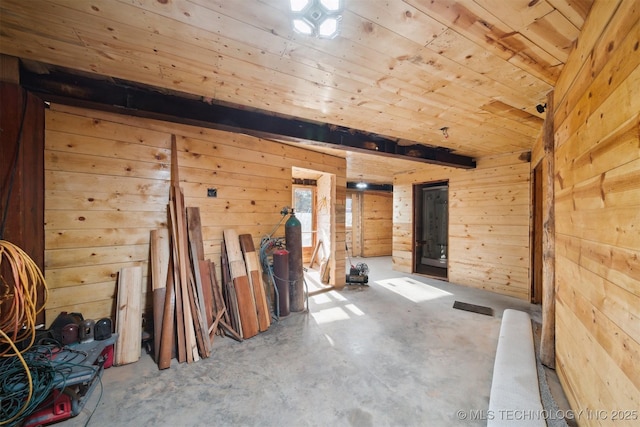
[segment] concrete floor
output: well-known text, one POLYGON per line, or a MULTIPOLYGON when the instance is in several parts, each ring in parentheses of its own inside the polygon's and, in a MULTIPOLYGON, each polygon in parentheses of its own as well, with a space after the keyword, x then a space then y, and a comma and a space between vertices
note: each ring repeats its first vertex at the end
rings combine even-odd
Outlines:
MULTIPOLYGON (((391 270, 391 258, 353 259, 370 266, 369 287, 349 286, 341 291, 322 292, 310 297, 310 312, 293 313, 273 324, 269 330, 241 343, 225 338, 216 338, 212 357, 192 364, 179 364, 174 360, 170 369, 159 371, 149 355, 144 354, 138 363, 106 370, 103 377, 103 391, 99 401, 100 389, 96 389, 80 416, 58 425, 65 426, 83 425, 95 407, 89 426, 453 426, 479 426, 487 423, 476 415, 487 409, 496 347, 503 309, 514 308, 528 312, 539 321, 540 307, 512 298, 419 276, 404 274, 391 270), (453 309, 454 300, 492 307, 494 317, 453 309)), ((312 277, 309 281, 311 294, 318 290, 312 277)))

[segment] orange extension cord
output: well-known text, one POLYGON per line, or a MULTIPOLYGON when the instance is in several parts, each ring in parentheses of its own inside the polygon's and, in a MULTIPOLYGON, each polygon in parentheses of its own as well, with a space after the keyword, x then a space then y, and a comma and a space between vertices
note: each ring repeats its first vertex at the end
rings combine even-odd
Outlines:
MULTIPOLYGON (((36 321, 37 315, 44 309, 48 294, 47 286, 42 273, 33 260, 19 247, 5 240, 0 240, 0 266, 4 266, 5 260, 8 264, 8 269, 11 273, 11 280, 7 280, 0 273, 0 357, 18 357, 25 369, 29 382, 29 394, 20 412, 10 419, 0 421, 0 425, 8 424, 17 419, 27 407, 32 397, 33 387, 31 375, 22 353, 31 347, 35 341, 36 321), (38 306, 37 294, 39 286, 44 289, 44 299, 38 306), (16 343, 29 340, 22 352, 17 348, 16 343)), ((1 271, 8 271, 4 267, 1 271)))

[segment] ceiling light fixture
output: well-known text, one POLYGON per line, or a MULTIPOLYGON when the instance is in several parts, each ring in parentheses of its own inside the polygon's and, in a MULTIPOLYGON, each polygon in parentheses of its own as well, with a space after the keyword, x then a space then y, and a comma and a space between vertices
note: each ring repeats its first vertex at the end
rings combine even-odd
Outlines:
POLYGON ((546 102, 544 105, 540 104, 536 105, 536 109, 538 113, 542 113, 541 114, 545 112, 547 106, 546 102))
POLYGON ((367 188, 368 187, 367 183, 361 181, 356 184, 356 188, 360 189, 362 190, 367 188))
POLYGON ((342 0, 290 0, 290 7, 292 15, 292 25, 294 30, 301 34, 330 39, 336 37, 339 31, 339 23, 341 19, 342 4, 342 0))

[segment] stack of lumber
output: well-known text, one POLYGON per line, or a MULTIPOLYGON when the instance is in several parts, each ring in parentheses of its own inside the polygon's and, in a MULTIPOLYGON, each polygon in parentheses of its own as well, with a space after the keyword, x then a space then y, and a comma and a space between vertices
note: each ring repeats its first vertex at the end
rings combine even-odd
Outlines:
POLYGON ((258 258, 251 234, 238 235, 236 231, 232 229, 223 231, 224 237, 222 248, 222 267, 224 298, 229 309, 231 326, 244 339, 250 338, 268 329, 271 321, 271 315, 258 258))
POLYGON ((172 357, 177 358, 178 362, 193 362, 210 356, 214 337, 224 332, 237 339, 242 339, 228 323, 229 319, 221 290, 217 283, 214 263, 205 259, 201 229, 199 208, 185 208, 183 192, 179 185, 175 136, 172 136, 172 165, 170 199, 168 210, 168 230, 154 230, 151 234, 151 266, 154 309, 154 340, 156 360, 160 369, 169 369, 172 357))
POLYGON ((210 356, 214 337, 227 335, 239 341, 252 337, 269 328, 271 317, 257 254, 250 234, 239 235, 233 230, 225 230, 222 251, 222 287, 217 283, 215 263, 205 259, 200 212, 198 207, 185 207, 184 195, 179 183, 179 177, 175 136, 172 136, 170 201, 168 207, 168 229, 152 230, 150 241, 152 289, 153 293, 154 341, 156 361, 160 369, 169 368, 173 357, 180 363, 197 361, 210 356))

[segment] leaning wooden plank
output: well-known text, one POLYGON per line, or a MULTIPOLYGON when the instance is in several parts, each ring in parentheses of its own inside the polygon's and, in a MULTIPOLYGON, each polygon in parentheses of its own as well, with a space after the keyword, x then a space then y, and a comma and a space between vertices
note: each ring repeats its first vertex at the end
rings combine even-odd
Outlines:
POLYGON ((322 240, 318 240, 318 241, 315 247, 308 265, 308 268, 313 268, 313 266, 314 264, 320 248, 323 245, 322 240))
POLYGON ((321 282, 325 284, 328 284, 330 279, 329 275, 330 271, 329 264, 329 260, 323 259, 320 265, 320 274, 321 282))
POLYGON ((199 274, 202 287, 202 294, 204 302, 207 325, 211 326, 214 320, 214 314, 219 311, 215 304, 212 284, 211 279, 210 265, 209 261, 199 260, 198 263, 199 274))
POLYGON ((209 357, 210 349, 211 344, 207 333, 208 327, 204 310, 204 305, 201 287, 199 267, 195 264, 189 263, 188 274, 188 285, 189 298, 197 348, 198 354, 204 358, 209 357))
POLYGON ((194 274, 193 269, 198 267, 190 266, 188 279, 189 287, 188 289, 190 298, 190 304, 197 347, 200 355, 205 358, 209 356, 211 343, 206 332, 208 330, 208 326, 204 310, 202 293, 200 280, 199 268, 197 272, 197 280, 194 274))
POLYGON ((216 275, 216 269, 214 261, 209 261, 210 265, 209 272, 210 270, 212 287, 213 292, 216 311, 218 311, 225 308, 223 318, 229 324, 229 318, 228 309, 225 304, 220 285, 218 283, 216 275))
POLYGON ((190 289, 191 284, 189 280, 190 268, 188 257, 188 251, 186 221, 186 217, 184 205, 184 196, 180 188, 176 187, 174 192, 175 196, 174 201, 176 209, 177 227, 177 235, 179 266, 179 270, 185 329, 185 336, 187 355, 187 363, 199 360, 199 356, 194 321, 194 312, 191 306, 191 300, 192 296, 190 289))
POLYGON ((166 284, 166 288, 162 326, 162 330, 160 338, 160 343, 158 361, 158 365, 159 369, 169 369, 175 342, 175 326, 174 322, 175 318, 176 298, 174 287, 174 274, 171 260, 170 260, 166 284))
POLYGON ((224 310, 220 310, 216 316, 213 323, 210 327, 208 333, 212 344, 214 339, 218 325, 224 313, 224 310))
POLYGON ((179 168, 177 154, 177 146, 176 135, 172 133, 171 138, 171 177, 170 175, 171 181, 171 186, 178 186, 180 181, 179 178, 179 168))
POLYGON ((250 338, 258 334, 259 330, 257 315, 257 311, 254 298, 253 298, 245 264, 240 246, 238 234, 234 229, 228 229, 223 232, 227 253, 231 277, 234 285, 243 335, 244 339, 250 338))
POLYGON ((221 256, 222 284, 226 306, 229 313, 230 320, 229 324, 240 337, 242 337, 242 332, 240 316, 239 316, 236 296, 232 278, 231 277, 225 243, 223 239, 221 246, 221 256))
POLYGON ((189 279, 189 283, 188 290, 190 310, 192 316, 194 335, 196 343, 196 350, 194 353, 194 361, 198 361, 200 355, 201 356, 206 359, 209 355, 210 345, 207 332, 208 329, 202 318, 203 313, 201 313, 198 304, 196 292, 196 287, 192 275, 189 279))
POLYGON ((167 229, 160 229, 150 231, 150 249, 151 271, 153 298, 153 313, 154 335, 153 339, 154 345, 154 356, 157 364, 159 361, 161 335, 163 320, 166 290, 167 276, 170 255, 169 248, 169 234, 167 229))
POLYGON ((187 207, 186 210, 188 229, 188 235, 190 244, 195 252, 195 259, 200 260, 204 260, 204 246, 203 241, 201 219, 199 207, 187 207))
MULTIPOLYGON (((195 207, 187 207, 186 211, 187 229, 188 233, 189 253, 191 262, 190 269, 190 280, 194 288, 193 290, 196 303, 195 309, 192 308, 196 329, 196 334, 199 344, 200 352, 203 357, 208 357, 211 349, 211 343, 208 337, 207 331, 210 324, 208 317, 213 317, 213 311, 212 307, 207 308, 203 281, 209 279, 209 274, 203 279, 201 275, 199 262, 204 259, 204 254, 201 229, 200 214, 199 208, 195 207)), ((206 285, 210 289, 210 285, 206 281, 206 285)))
POLYGON ((122 365, 138 361, 141 355, 142 317, 142 268, 138 266, 122 268, 119 273, 118 280, 118 291, 116 321, 116 331, 118 334, 115 350, 114 361, 116 365, 122 365))
MULTIPOLYGON (((175 207, 171 202, 169 205, 170 216, 172 251, 173 280, 175 297, 175 324, 177 340, 177 358, 179 363, 183 363, 187 361, 187 348, 185 334, 185 321, 183 311, 183 301, 179 270, 179 265, 178 248, 176 239, 177 233, 175 226, 176 225, 175 212, 175 207)), ((170 193, 173 194, 173 186, 170 193)))
POLYGON ((266 331, 269 327, 271 322, 271 317, 264 287, 260 265, 251 234, 244 234, 239 236, 240 244, 244 257, 249 280, 251 286, 253 290, 260 332, 266 331))
POLYGON ((229 298, 234 315, 233 317, 235 320, 235 329, 238 333, 238 334, 244 338, 244 335, 242 325, 242 318, 240 314, 235 285, 233 279, 228 283, 230 296, 229 298))
POLYGON ((220 324, 223 328, 224 329, 226 334, 229 334, 229 336, 236 340, 240 342, 244 341, 243 340, 242 336, 235 331, 233 327, 222 320, 220 320, 220 324))

